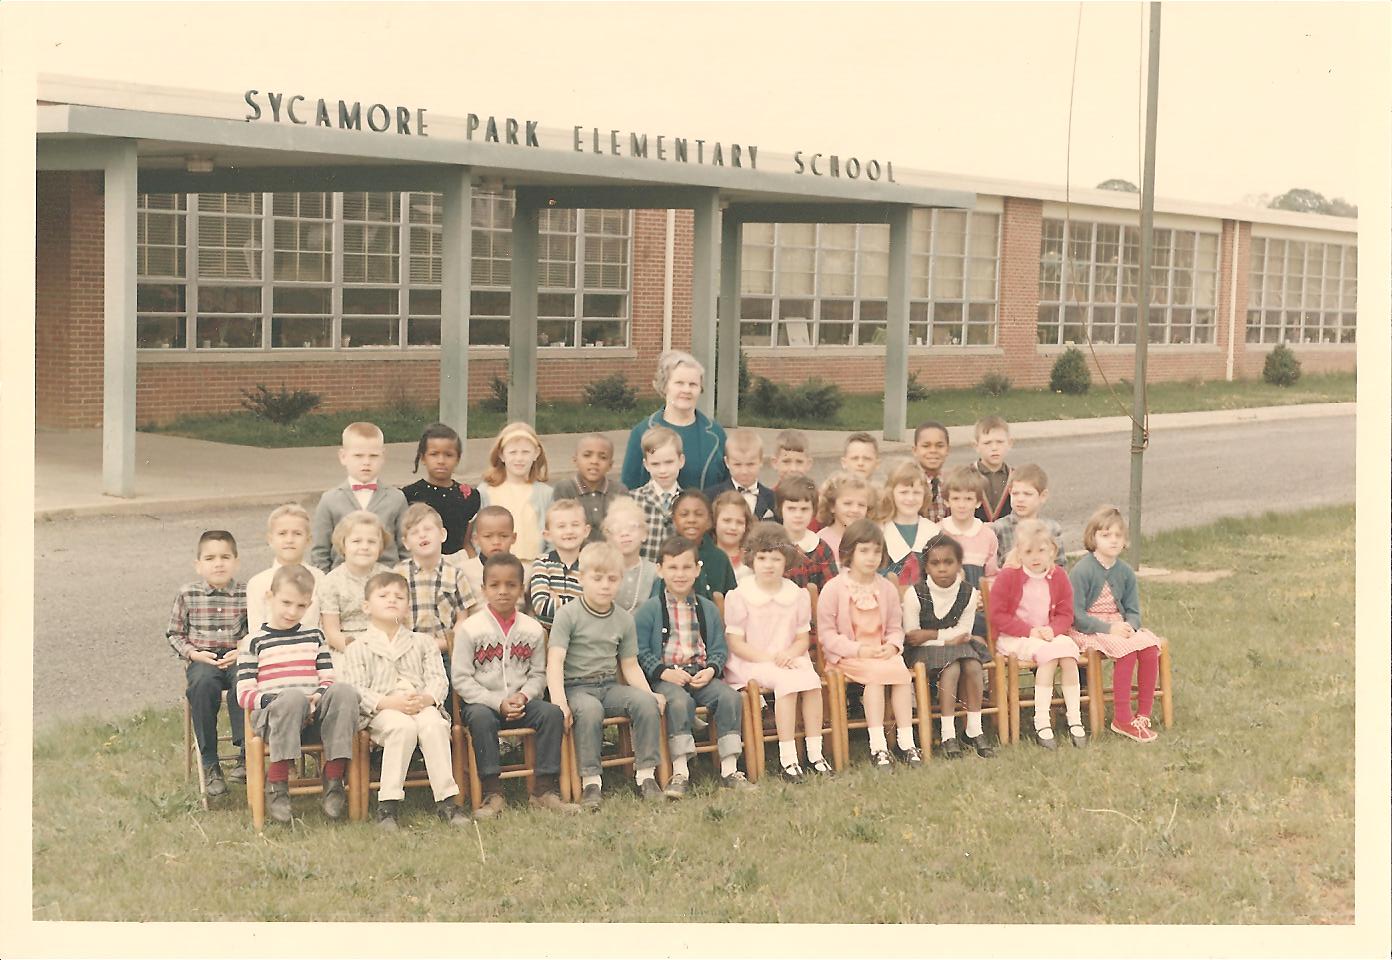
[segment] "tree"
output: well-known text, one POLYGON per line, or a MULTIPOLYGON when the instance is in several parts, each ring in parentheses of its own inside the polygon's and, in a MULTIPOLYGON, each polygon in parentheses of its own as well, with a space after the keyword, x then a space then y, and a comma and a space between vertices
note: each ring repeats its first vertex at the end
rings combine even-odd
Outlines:
POLYGON ((1293 188, 1273 199, 1269 204, 1269 208, 1306 213, 1324 213, 1328 206, 1328 202, 1322 194, 1312 190, 1301 188, 1293 188))
POLYGON ((1330 200, 1326 212, 1331 215, 1342 217, 1357 218, 1358 214, 1358 209, 1356 205, 1350 203, 1342 198, 1337 197, 1330 200))
POLYGON ((1110 178, 1098 184, 1096 189, 1109 190, 1132 193, 1138 193, 1139 189, 1135 184, 1124 179, 1116 178, 1110 178))

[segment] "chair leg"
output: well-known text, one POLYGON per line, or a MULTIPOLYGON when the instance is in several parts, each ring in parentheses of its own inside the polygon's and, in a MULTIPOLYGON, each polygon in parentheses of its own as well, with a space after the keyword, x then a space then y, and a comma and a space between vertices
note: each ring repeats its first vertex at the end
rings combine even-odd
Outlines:
POLYGON ((523 739, 523 749, 524 759, 528 772, 525 778, 529 797, 535 795, 536 789, 536 743, 534 734, 526 734, 523 739))
POLYGON ((559 793, 561 798, 564 802, 572 802, 579 799, 571 795, 571 778, 570 755, 563 745, 560 754, 559 793))
POLYGON ((913 672, 913 685, 917 709, 917 721, 921 751, 925 764, 931 757, 931 734, 932 728, 929 685, 925 666, 921 663, 916 663, 913 672))
POLYGON ((1170 729, 1173 724, 1173 709, 1170 646, 1166 639, 1161 645, 1160 652, 1160 678, 1159 683, 1161 695, 1162 715, 1165 728, 1170 729))
POLYGON ((349 816, 352 821, 361 822, 367 819, 369 802, 368 798, 370 778, 370 760, 371 744, 370 737, 366 729, 358 731, 352 743, 352 750, 349 760, 347 782, 349 789, 349 816))
POLYGON ((994 689, 992 695, 992 705, 996 708, 995 719, 998 738, 1003 746, 1011 744, 1012 725, 1009 721, 1006 666, 1003 658, 997 654, 992 663, 994 689))
POLYGON ((263 740, 253 735, 248 720, 244 737, 247 753, 247 794, 248 806, 251 812, 254 829, 259 833, 264 829, 265 816, 266 762, 266 748, 263 740))
MULTIPOLYGON (((194 741, 192 723, 191 708, 186 695, 183 699, 183 730, 185 781, 189 781, 192 777, 194 741)), ((200 792, 203 792, 203 788, 200 784, 200 792)))
POLYGON ((750 680, 746 685, 744 692, 746 699, 746 721, 749 732, 750 754, 747 760, 747 775, 755 784, 763 776, 766 763, 766 745, 764 739, 762 705, 758 684, 750 680))
POLYGON ((663 729, 659 739, 659 760, 657 769, 655 773, 659 786, 665 790, 670 781, 672 773, 672 766, 669 743, 667 738, 664 719, 662 723, 663 729))
POLYGON ((1010 742, 1014 744, 1019 742, 1021 723, 1021 699, 1019 691, 1019 660, 1012 654, 1007 660, 1007 677, 1006 696, 1008 704, 1008 715, 1010 731, 1010 742))
MULTIPOLYGON (((468 765, 467 780, 470 806, 471 810, 476 811, 482 803, 482 795, 481 782, 476 764, 471 761, 468 765)), ((472 760, 473 741, 471 732, 466 727, 461 732, 461 752, 469 751, 472 760)))
POLYGON ((1095 738, 1101 736, 1104 716, 1104 686, 1102 676, 1102 658, 1097 650, 1091 648, 1087 654, 1088 688, 1088 707, 1091 736, 1095 738))
POLYGON ((582 792, 582 784, 576 751, 575 740, 572 729, 568 729, 563 733, 562 750, 570 759, 570 775, 572 796, 577 802, 582 792))

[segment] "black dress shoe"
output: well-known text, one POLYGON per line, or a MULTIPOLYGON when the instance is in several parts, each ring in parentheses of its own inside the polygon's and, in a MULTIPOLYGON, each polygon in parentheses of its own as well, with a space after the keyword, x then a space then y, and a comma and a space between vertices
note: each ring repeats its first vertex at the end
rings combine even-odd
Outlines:
POLYGON ((942 744, 942 752, 945 758, 952 759, 956 759, 962 757, 962 749, 958 738, 954 736, 943 741, 942 744))
POLYGON ((967 746, 975 750, 978 756, 984 758, 994 758, 996 755, 996 751, 992 745, 988 743, 984 733, 975 737, 963 736, 962 739, 967 746))

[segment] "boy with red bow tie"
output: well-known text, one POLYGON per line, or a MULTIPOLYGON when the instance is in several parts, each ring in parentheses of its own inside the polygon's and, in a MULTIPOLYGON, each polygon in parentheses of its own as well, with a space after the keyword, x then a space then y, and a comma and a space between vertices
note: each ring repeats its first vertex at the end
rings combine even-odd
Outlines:
POLYGON ((348 475, 345 482, 325 492, 319 500, 312 523, 309 562, 327 573, 344 560, 332 547, 331 536, 339 521, 356 510, 366 510, 376 514, 390 535, 379 561, 390 568, 405 557, 406 551, 399 551, 401 537, 400 522, 408 505, 401 489, 377 482, 385 457, 384 437, 379 427, 369 422, 353 422, 344 429, 338 458, 348 475))

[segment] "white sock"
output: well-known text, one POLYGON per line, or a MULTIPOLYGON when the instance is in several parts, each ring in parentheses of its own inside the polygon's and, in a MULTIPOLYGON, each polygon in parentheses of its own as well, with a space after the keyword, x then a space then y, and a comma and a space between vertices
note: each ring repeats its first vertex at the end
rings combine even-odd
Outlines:
POLYGON ((672 771, 674 776, 681 776, 689 779, 688 756, 684 754, 680 755, 673 755, 672 760, 672 771))
POLYGON ((602 777, 597 775, 591 776, 582 776, 582 788, 592 786, 601 786, 602 782, 602 777))
POLYGON ((871 727, 868 731, 870 748, 872 752, 887 752, 887 743, 883 727, 877 725, 871 727))
POLYGON ((955 720, 955 716, 944 716, 940 718, 941 738, 944 741, 955 738, 956 734, 955 720))
POLYGON ((1053 684, 1043 685, 1036 682, 1034 696, 1034 720, 1036 731, 1050 726, 1050 711, 1053 689, 1053 684))
POLYGON ((965 730, 965 735, 973 738, 981 736, 983 731, 982 726, 982 715, 980 711, 971 712, 969 710, 966 715, 965 730))
POLYGON ((820 734, 815 736, 807 736, 805 739, 806 754, 809 765, 824 759, 823 750, 823 738, 820 734))
POLYGON ((1081 726, 1080 685, 1061 685, 1062 695, 1065 702, 1067 720, 1070 726, 1081 726))
POLYGON ((912 726, 901 726, 896 728, 896 737, 898 749, 906 751, 915 748, 914 733, 912 726))
POLYGON ((733 754, 720 759, 720 777, 727 777, 737 772, 738 754, 733 754))
POLYGON ((780 740, 778 743, 780 760, 780 764, 784 767, 793 766, 797 765, 798 759, 795 741, 791 740, 785 741, 780 740))
POLYGON ((640 784, 646 780, 654 778, 655 770, 653 767, 642 768, 637 769, 635 776, 636 782, 640 784))

